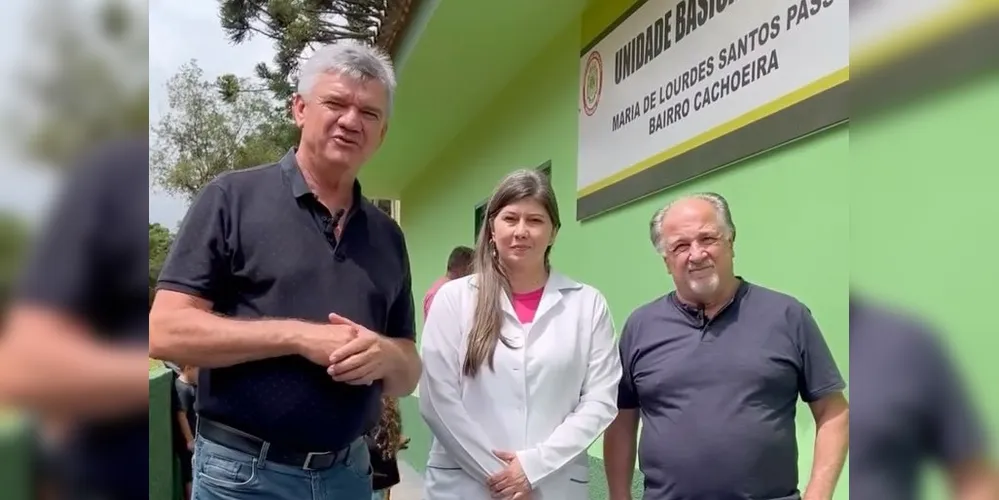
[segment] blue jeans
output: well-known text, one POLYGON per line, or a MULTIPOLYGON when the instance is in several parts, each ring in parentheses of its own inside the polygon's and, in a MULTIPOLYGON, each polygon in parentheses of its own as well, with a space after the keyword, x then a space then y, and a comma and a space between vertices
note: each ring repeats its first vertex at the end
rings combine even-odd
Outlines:
POLYGON ((272 462, 260 457, 231 449, 205 439, 199 435, 196 440, 193 464, 192 500, 232 500, 255 499, 290 500, 353 500, 370 498, 372 494, 372 473, 368 448, 361 438, 354 442, 345 460, 329 469, 314 471, 272 462))

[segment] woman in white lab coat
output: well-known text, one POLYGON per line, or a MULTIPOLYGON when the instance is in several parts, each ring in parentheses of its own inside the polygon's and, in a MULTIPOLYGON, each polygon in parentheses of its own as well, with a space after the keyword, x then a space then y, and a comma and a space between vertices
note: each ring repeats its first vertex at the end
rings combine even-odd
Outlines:
POLYGON ((477 241, 474 275, 447 282, 438 292, 430 308, 422 336, 423 373, 419 390, 420 412, 434 435, 425 475, 425 500, 485 500, 489 499, 582 500, 588 497, 588 459, 586 450, 615 418, 617 389, 621 371, 611 315, 600 291, 554 272, 549 264, 549 254, 560 224, 556 199, 547 177, 534 170, 520 170, 504 178, 487 204, 485 221, 477 241))

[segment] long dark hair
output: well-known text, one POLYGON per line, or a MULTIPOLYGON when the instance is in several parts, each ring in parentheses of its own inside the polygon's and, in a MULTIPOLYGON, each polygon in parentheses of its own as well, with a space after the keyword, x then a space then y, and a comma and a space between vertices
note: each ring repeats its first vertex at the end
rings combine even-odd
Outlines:
POLYGON ((398 404, 398 399, 383 395, 382 402, 382 411, 380 415, 379 421, 371 434, 379 451, 384 459, 390 460, 396 456, 402 447, 402 430, 401 413, 398 404))
MULTIPOLYGON (((533 199, 545 208, 555 231, 561 227, 556 197, 547 176, 533 169, 522 169, 507 175, 498 185, 487 203, 485 218, 476 242, 474 265, 478 290, 473 323, 468 339, 468 345, 462 372, 467 376, 474 378, 483 364, 488 363, 489 368, 493 370, 493 357, 497 343, 501 341, 508 347, 512 347, 507 340, 500 335, 502 321, 501 298, 503 293, 510 293, 509 281, 502 267, 491 235, 495 219, 504 207, 525 199, 533 199)), ((550 245, 545 251, 545 268, 550 268, 549 256, 551 249, 550 245)))

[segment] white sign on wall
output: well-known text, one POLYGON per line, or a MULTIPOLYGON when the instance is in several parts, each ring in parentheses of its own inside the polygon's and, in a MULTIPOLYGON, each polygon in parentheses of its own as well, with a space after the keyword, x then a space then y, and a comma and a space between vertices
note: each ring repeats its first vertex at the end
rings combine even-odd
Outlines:
POLYGON ((936 17, 963 2, 959 0, 862 0, 852 8, 850 24, 850 39, 851 49, 855 52, 882 43, 904 29, 936 17))
MULTIPOLYGON (((847 81, 848 77, 850 38, 848 1, 842 0, 648 0, 581 55, 577 187, 580 200, 590 197, 637 173, 665 162, 847 81)), ((619 188, 614 200, 604 200, 584 211, 593 213, 630 201, 619 188)))

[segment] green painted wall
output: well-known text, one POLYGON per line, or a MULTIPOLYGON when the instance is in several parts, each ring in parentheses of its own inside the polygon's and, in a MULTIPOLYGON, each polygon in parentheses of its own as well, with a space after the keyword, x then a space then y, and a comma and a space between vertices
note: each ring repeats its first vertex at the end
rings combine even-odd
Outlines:
POLYGON ((994 388, 999 376, 994 354, 999 351, 997 327, 983 315, 995 307, 994 283, 999 281, 995 252, 999 245, 999 206, 995 192, 999 182, 995 120, 999 113, 999 76, 978 80, 885 117, 860 123, 851 135, 850 194, 850 270, 859 289, 880 297, 886 297, 918 312, 943 331, 989 424, 999 423, 999 392, 994 388))
MULTIPOLYGON (((554 186, 559 199, 564 224, 552 253, 553 264, 562 272, 599 288, 609 300, 616 325, 621 325, 634 308, 672 289, 671 281, 647 238, 647 223, 653 212, 670 198, 683 193, 706 190, 721 192, 730 200, 740 237, 736 244, 736 271, 751 281, 793 294, 810 306, 826 335, 844 374, 848 374, 847 303, 849 264, 842 249, 849 236, 848 183, 846 164, 849 160, 848 132, 845 126, 829 130, 669 191, 655 195, 585 223, 575 222, 578 58, 581 26, 576 23, 555 39, 433 163, 431 167, 403 191, 401 216, 413 264, 414 292, 419 296, 443 272, 447 254, 454 245, 473 243, 473 209, 486 198, 500 177, 514 168, 536 166, 551 159, 554 186)), ((799 408, 798 425, 803 483, 810 469, 814 424, 805 406, 799 408)), ((406 407, 407 433, 423 444, 426 431, 411 401, 406 407)), ((408 459, 420 468, 427 452, 414 445, 408 459)), ((605 480, 597 476, 592 483, 596 499, 605 480)), ((845 498, 847 477, 844 473, 838 498, 845 498)), ((601 457, 599 441, 590 451, 595 458, 601 457)))
MULTIPOLYGON (((996 169, 999 144, 996 139, 995 117, 999 115, 999 77, 995 73, 909 105, 889 115, 856 120, 851 133, 849 258, 852 277, 858 289, 916 312, 935 327, 950 350, 969 393, 991 435, 993 456, 999 460, 999 391, 995 390, 999 372, 995 354, 999 351, 999 331, 987 315, 995 306, 994 285, 999 279, 995 253, 999 243, 999 205, 995 194, 999 179, 996 169)), ((932 498, 945 498, 943 484, 938 475, 929 470, 926 487, 932 498)))

